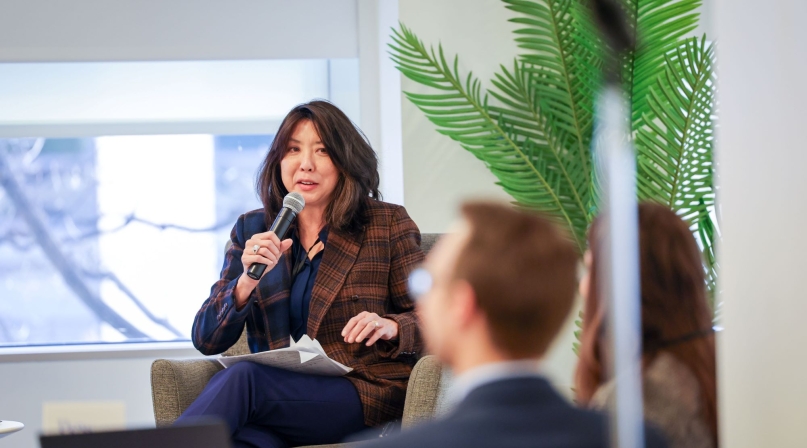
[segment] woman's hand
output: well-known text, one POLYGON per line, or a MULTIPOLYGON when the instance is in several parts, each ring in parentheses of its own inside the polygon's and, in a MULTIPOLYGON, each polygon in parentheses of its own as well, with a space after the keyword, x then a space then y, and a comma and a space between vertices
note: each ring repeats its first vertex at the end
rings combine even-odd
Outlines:
POLYGON ((377 314, 364 311, 350 319, 341 333, 346 343, 358 343, 367 338, 366 346, 371 346, 380 339, 385 340, 390 340, 398 338, 398 323, 393 320, 382 318, 377 314))
POLYGON ((260 281, 251 278, 246 274, 250 266, 255 263, 265 264, 267 266, 264 275, 276 266, 283 252, 287 250, 292 244, 292 239, 287 239, 282 241, 276 236, 274 232, 268 231, 269 232, 260 233, 253 235, 245 244, 241 259, 243 267, 243 272, 238 281, 236 288, 236 304, 237 308, 241 308, 247 301, 251 293, 260 281))

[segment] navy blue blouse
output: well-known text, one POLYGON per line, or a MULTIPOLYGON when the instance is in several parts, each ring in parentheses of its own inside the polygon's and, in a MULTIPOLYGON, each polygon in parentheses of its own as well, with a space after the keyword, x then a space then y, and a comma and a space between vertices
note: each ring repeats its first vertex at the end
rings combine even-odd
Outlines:
MULTIPOLYGON (((300 270, 292 280, 292 285, 290 291, 290 323, 291 335, 296 342, 302 335, 306 334, 309 314, 309 306, 316 277, 325 249, 316 254, 313 259, 309 259, 306 252, 307 248, 303 248, 296 231, 292 235, 292 252, 293 256, 292 267, 293 273, 296 266, 300 263, 300 270)), ((324 227, 319 234, 319 240, 327 247, 328 228, 324 227)))

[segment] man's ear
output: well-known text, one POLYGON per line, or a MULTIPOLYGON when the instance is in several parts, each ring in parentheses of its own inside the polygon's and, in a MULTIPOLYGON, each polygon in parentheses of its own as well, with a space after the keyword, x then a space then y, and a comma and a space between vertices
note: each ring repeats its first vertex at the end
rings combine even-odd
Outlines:
POLYGON ((466 281, 462 280, 457 280, 454 285, 449 306, 451 317, 460 328, 465 328, 471 324, 480 311, 477 304, 475 292, 470 284, 466 281))

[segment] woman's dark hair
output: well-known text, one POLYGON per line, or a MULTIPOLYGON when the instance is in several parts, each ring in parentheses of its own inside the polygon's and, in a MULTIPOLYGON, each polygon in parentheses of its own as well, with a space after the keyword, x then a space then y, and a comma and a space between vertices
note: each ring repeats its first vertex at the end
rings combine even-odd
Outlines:
MULTIPOLYGON (((705 423, 710 429, 717 447, 717 417, 715 340, 712 331, 712 312, 707 302, 703 266, 700 251, 687 224, 666 206, 654 203, 641 203, 638 210, 641 290, 642 358, 643 366, 649 366, 659 353, 668 352, 691 371, 699 384, 705 423)), ((589 403, 596 390, 605 380, 603 353, 606 313, 601 294, 603 286, 599 278, 601 268, 596 259, 602 247, 601 234, 604 230, 602 219, 596 218, 589 233, 589 244, 594 259, 589 274, 589 291, 584 307, 584 320, 578 364, 575 375, 575 388, 577 401, 583 404, 589 403)))
POLYGON ((352 232, 360 231, 366 223, 365 211, 370 200, 380 200, 378 166, 377 157, 364 135, 341 110, 329 102, 322 100, 317 100, 294 107, 287 115, 282 122, 263 163, 257 181, 257 190, 264 207, 267 228, 282 207, 283 199, 288 192, 282 182, 280 163, 287 153, 289 141, 298 124, 309 119, 313 124, 332 161, 339 173, 339 179, 330 202, 325 211, 326 224, 331 228, 352 232))

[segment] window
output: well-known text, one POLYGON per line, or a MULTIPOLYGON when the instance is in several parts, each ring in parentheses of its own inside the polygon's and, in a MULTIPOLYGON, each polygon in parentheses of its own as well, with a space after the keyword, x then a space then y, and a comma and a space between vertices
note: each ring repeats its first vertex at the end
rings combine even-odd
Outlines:
POLYGON ((357 121, 358 87, 356 60, 254 61, 57 64, 0 64, 0 86, 17 83, 11 99, 2 92, 0 106, 16 105, 18 113, 0 113, 0 185, 0 346, 189 340, 193 318, 218 277, 230 232, 239 214, 261 207, 255 191, 255 176, 282 117, 293 105, 317 97, 330 98, 357 121), (46 68, 61 75, 58 82, 47 76, 38 85, 33 74, 46 68), (183 78, 193 85, 169 89, 163 84, 180 85, 183 78), (35 132, 45 137, 21 138, 22 132, 35 132), (36 94, 48 83, 51 90, 47 97, 36 94), (138 79, 137 88, 129 82, 138 79))

